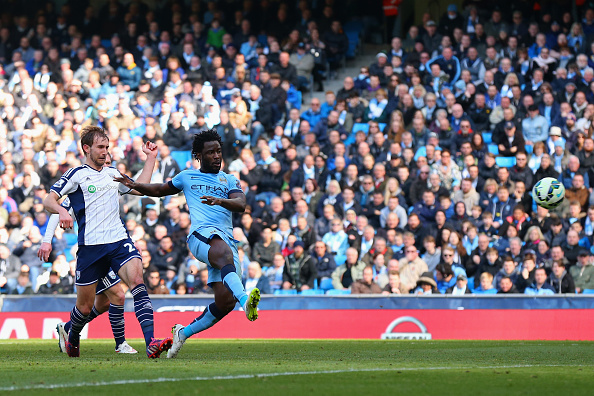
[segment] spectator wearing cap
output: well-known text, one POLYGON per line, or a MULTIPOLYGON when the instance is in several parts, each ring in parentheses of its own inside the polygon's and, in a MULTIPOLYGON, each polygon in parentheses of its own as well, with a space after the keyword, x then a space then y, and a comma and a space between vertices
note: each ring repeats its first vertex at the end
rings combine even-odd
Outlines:
POLYGON ((456 295, 460 295, 471 294, 472 292, 468 286, 468 281, 466 275, 462 274, 461 274, 456 277, 456 281, 455 285, 451 287, 446 290, 446 294, 456 295))
POLYGON ((528 117, 522 121, 522 128, 526 146, 527 145, 532 146, 537 142, 543 142, 547 140, 548 136, 548 123, 545 117, 539 114, 539 110, 537 105, 533 104, 528 107, 528 117))
POLYGON ((294 251, 286 258, 283 273, 283 280, 282 289, 286 290, 293 289, 300 291, 311 289, 314 287, 314 282, 318 274, 314 261, 309 254, 305 251, 303 242, 298 240, 294 244, 294 251))
MULTIPOLYGON (((306 51, 306 46, 304 42, 300 42, 297 47, 297 51, 291 55, 289 60, 290 64, 294 66, 296 70, 298 83, 297 85, 298 89, 309 89, 314 88, 308 86, 311 78, 313 69, 315 65, 315 60, 312 54, 306 51)), ((349 77, 353 86, 352 78, 349 77)))
POLYGON ((416 295, 422 295, 439 294, 439 291, 437 289, 437 284, 431 272, 424 272, 419 278, 416 282, 416 286, 412 293, 416 295))
POLYGON ((562 137, 562 131, 560 127, 556 126, 552 126, 549 131, 549 136, 546 142, 547 150, 545 150, 549 153, 553 153, 555 150, 555 144, 558 140, 565 144, 566 143, 566 139, 562 137))
POLYGON ((425 33, 422 39, 423 40, 424 48, 429 54, 438 49, 441 44, 442 36, 441 34, 437 32, 437 24, 432 20, 428 20, 425 24, 425 33))
POLYGON ((465 21, 463 17, 458 12, 458 7, 454 4, 449 4, 446 11, 439 21, 439 27, 438 32, 444 36, 453 36, 454 29, 458 28, 464 30, 464 25, 465 21))
POLYGON ((515 156, 519 152, 524 152, 525 148, 525 141, 523 135, 518 131, 514 122, 512 121, 506 121, 504 125, 504 129, 505 133, 503 136, 498 136, 497 140, 495 141, 498 145, 499 153, 501 156, 510 157, 515 156))
POLYGON ((583 249, 579 252, 577 265, 570 267, 570 273, 574 281, 576 289, 576 293, 582 293, 586 290, 594 289, 594 270, 593 261, 594 257, 591 251, 587 249, 583 249))
POLYGON ((39 287, 38 294, 65 294, 65 289, 58 272, 54 270, 51 270, 49 275, 49 279, 47 283, 43 284, 39 287))
POLYGON ((381 81, 382 78, 383 80, 384 75, 383 70, 384 66, 388 65, 388 56, 383 52, 379 52, 376 56, 376 62, 369 66, 369 73, 370 75, 379 76, 381 81))

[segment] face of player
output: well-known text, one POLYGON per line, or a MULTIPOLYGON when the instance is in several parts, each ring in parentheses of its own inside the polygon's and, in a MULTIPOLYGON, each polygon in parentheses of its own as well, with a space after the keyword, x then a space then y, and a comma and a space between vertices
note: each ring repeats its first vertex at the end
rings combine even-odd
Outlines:
POLYGON ((105 139, 96 138, 89 150, 88 155, 88 160, 89 164, 99 169, 100 170, 104 165, 108 156, 108 150, 109 140, 105 139))
POLYGON ((198 158, 201 162, 201 170, 206 173, 217 173, 221 170, 222 153, 221 146, 218 141, 205 142, 201 155, 199 153, 198 158))

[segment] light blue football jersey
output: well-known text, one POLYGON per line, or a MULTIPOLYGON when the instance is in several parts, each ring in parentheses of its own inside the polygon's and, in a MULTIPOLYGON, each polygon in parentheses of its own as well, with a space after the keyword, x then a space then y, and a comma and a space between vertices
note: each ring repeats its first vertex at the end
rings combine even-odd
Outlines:
MULTIPOLYGON (((199 170, 184 170, 175 176, 170 183, 176 188, 183 191, 190 211, 191 223, 190 235, 195 231, 201 232, 200 230, 212 227, 224 233, 228 238, 232 239, 233 230, 232 219, 232 212, 218 205, 212 206, 202 203, 201 196, 212 196, 227 199, 231 193, 243 192, 240 183, 235 176, 227 174, 221 171, 216 174, 204 173, 199 170)), ((208 238, 210 235, 203 235, 208 238)))

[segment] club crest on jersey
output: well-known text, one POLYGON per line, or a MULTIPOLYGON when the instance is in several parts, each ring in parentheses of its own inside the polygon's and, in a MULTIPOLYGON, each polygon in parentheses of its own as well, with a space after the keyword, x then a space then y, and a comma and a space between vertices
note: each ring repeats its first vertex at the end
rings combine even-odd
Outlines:
POLYGON ((226 184, 227 182, 226 178, 223 176, 219 176, 219 181, 222 183, 226 184))
POLYGON ((79 280, 80 278, 80 271, 76 271, 76 279, 79 280))
POLYGON ((94 185, 89 185, 88 188, 88 192, 90 193, 94 193, 98 190, 97 189, 94 185))

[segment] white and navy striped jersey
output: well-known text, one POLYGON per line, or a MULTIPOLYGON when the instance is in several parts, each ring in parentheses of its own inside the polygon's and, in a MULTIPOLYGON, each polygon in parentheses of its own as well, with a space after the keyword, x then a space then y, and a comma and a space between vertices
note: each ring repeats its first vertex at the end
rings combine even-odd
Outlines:
POLYGON ((79 227, 78 240, 79 246, 86 245, 96 245, 114 243, 129 237, 120 216, 119 195, 129 193, 130 189, 122 184, 114 181, 112 177, 119 177, 120 173, 115 168, 105 167, 98 171, 86 165, 70 169, 50 188, 60 197, 68 195, 71 207, 74 212, 79 227))

